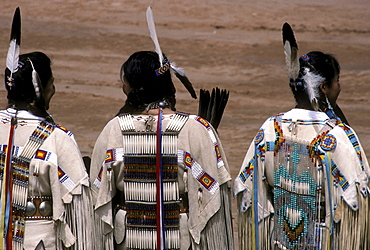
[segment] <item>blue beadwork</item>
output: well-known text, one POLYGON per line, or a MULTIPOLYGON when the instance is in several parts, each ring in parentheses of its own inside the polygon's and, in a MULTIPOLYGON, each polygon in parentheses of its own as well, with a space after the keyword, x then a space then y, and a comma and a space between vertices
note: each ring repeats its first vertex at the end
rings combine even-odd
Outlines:
POLYGON ((264 130, 261 128, 257 133, 255 137, 254 142, 256 145, 258 144, 263 140, 264 136, 264 130))
POLYGON ((327 151, 335 149, 335 148, 337 144, 336 137, 334 135, 330 134, 325 134, 321 140, 320 145, 322 149, 327 151))
POLYGON ((308 156, 308 151, 307 146, 299 143, 291 143, 285 142, 281 149, 284 149, 287 160, 285 164, 290 164, 289 170, 284 163, 279 165, 274 172, 274 203, 277 219, 275 223, 275 239, 290 249, 294 249, 304 242, 311 245, 315 244, 315 231, 316 205, 316 193, 319 189, 317 183, 308 171, 305 171, 299 175, 297 171, 303 156, 308 156), (288 214, 293 212, 295 216, 288 214))

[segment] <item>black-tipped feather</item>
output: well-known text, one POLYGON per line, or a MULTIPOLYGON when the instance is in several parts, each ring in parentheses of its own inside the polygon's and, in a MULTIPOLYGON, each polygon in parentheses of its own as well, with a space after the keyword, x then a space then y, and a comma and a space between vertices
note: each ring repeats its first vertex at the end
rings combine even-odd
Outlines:
POLYGON ((192 85, 192 84, 188 78, 184 73, 178 71, 178 68, 172 67, 171 67, 173 70, 175 75, 182 83, 183 84, 190 94, 192 98, 197 99, 197 96, 195 91, 192 85))
POLYGON ((295 38, 294 33, 291 27, 288 23, 284 23, 282 30, 283 41, 285 57, 286 65, 288 72, 289 79, 292 81, 296 81, 298 77, 299 73, 299 63, 298 50, 298 46, 295 38))
POLYGON ((290 42, 291 47, 294 47, 298 49, 298 45, 297 45, 293 30, 292 30, 291 26, 287 23, 284 23, 283 26, 282 30, 283 36, 283 43, 285 46, 285 42, 288 41, 290 42))
POLYGON ((11 73, 12 73, 16 72, 18 68, 18 64, 20 49, 21 29, 21 24, 20 11, 19 7, 17 7, 14 14, 13 19, 11 32, 10 39, 10 43, 7 56, 6 63, 7 68, 9 69, 11 73))

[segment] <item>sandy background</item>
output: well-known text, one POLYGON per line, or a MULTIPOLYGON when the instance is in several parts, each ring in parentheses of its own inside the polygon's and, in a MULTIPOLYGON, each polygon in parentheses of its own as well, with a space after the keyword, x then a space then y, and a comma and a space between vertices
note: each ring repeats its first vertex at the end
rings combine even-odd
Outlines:
MULTIPOLYGON (((52 101, 50 111, 56 121, 74 133, 83 155, 90 155, 96 139, 106 122, 115 115, 124 102, 124 96, 120 89, 119 72, 122 63, 134 52, 140 50, 154 50, 154 46, 148 35, 145 16, 147 6, 152 5, 162 51, 179 66, 184 67, 198 93, 200 88, 210 89, 216 87, 230 90, 230 98, 219 131, 231 168, 232 178, 236 177, 246 151, 255 133, 266 118, 279 112, 288 110, 295 105, 288 86, 281 39, 281 28, 284 22, 288 22, 293 26, 301 54, 314 50, 319 50, 336 55, 342 67, 341 78, 342 91, 338 102, 352 126, 358 134, 366 152, 370 155, 370 133, 368 129, 370 121, 370 19, 370 0, 312 0, 308 1, 286 0, 269 1, 265 0, 253 1, 231 0, 227 1, 211 0, 162 1, 84 0, 12 0, 2 0, 0 16, 0 65, 5 66, 12 17, 16 7, 20 5, 22 17, 22 36, 21 53, 40 50, 52 57, 55 82, 57 92, 52 101)), ((177 90, 177 109, 184 112, 197 113, 197 101, 192 99, 178 80, 174 79, 177 90)), ((0 89, 0 105, 4 107, 6 103, 5 87, 0 89)), ((3 79, 3 69, 0 74, 3 79)))

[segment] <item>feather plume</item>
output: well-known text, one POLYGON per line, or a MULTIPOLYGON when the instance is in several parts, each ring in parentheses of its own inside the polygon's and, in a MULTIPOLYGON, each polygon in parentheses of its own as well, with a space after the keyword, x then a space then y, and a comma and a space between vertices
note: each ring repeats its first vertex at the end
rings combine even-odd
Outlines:
MULTIPOLYGON (((146 14, 148 26, 150 32, 150 36, 155 45, 155 51, 159 56, 160 64, 162 68, 163 65, 163 56, 162 51, 160 47, 156 31, 154 20, 154 17, 150 5, 147 9, 146 14)), ((194 99, 196 99, 197 98, 196 93, 191 83, 182 68, 180 68, 176 67, 175 63, 172 62, 170 65, 175 75, 182 83, 194 99)))
POLYGON ((313 109, 317 111, 318 109, 319 88, 319 85, 324 82, 324 78, 321 76, 312 72, 311 72, 309 68, 305 68, 303 77, 302 78, 306 84, 305 85, 306 93, 307 93, 313 109))
POLYGON ((155 51, 159 56, 160 64, 162 68, 163 65, 163 56, 159 43, 157 35, 155 26, 153 13, 151 8, 150 5, 147 9, 146 14, 147 21, 151 39, 153 40, 155 47, 155 51))
POLYGON ((21 25, 20 11, 19 7, 17 7, 14 14, 12 25, 10 40, 10 43, 7 55, 6 64, 7 68, 10 70, 11 74, 17 71, 18 69, 18 65, 20 50, 21 25))
POLYGON ((299 67, 298 46, 295 38, 294 33, 291 27, 288 23, 284 23, 282 30, 284 49, 285 59, 286 63, 286 67, 288 71, 288 75, 290 80, 292 81, 296 81, 298 77, 299 73, 299 67))
POLYGON ((40 99, 41 94, 40 92, 41 80, 36 70, 35 69, 33 64, 30 58, 28 58, 28 59, 31 64, 33 70, 32 73, 32 82, 35 90, 36 98, 39 99, 40 99))
POLYGON ((192 84, 188 78, 185 74, 185 73, 182 68, 179 68, 175 66, 175 63, 171 63, 171 68, 173 71, 175 75, 182 83, 188 91, 191 94, 192 98, 196 99, 197 97, 196 93, 192 85, 192 84))

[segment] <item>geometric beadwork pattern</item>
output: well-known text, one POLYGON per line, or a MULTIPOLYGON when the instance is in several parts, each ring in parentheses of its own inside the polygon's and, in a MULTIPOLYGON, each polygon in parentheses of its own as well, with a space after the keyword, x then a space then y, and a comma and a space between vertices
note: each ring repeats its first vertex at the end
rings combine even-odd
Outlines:
POLYGON ((220 153, 219 146, 215 135, 211 128, 211 125, 204 119, 198 116, 193 116, 196 121, 197 121, 201 124, 206 128, 211 139, 214 145, 217 159, 218 164, 218 168, 220 168, 224 166, 224 163, 222 157, 220 153))
POLYGON ((331 171, 334 179, 334 182, 338 184, 342 187, 343 191, 345 191, 349 186, 349 184, 347 180, 343 174, 340 171, 336 164, 332 161, 331 171))
POLYGON ((274 153, 275 155, 279 150, 280 146, 284 143, 285 139, 284 138, 283 132, 279 124, 275 118, 274 122, 275 138, 274 153))
POLYGON ((62 168, 58 166, 58 175, 60 183, 61 183, 70 191, 74 189, 76 185, 70 178, 63 170, 62 168))
POLYGON ((98 175, 94 181, 93 184, 99 189, 100 189, 102 178, 103 170, 103 166, 102 166, 99 171, 98 175))
POLYGON ((34 158, 36 159, 45 160, 45 159, 47 155, 47 151, 43 150, 38 150, 36 153, 34 158))
POLYGON ((256 144, 258 144, 263 140, 264 136, 264 130, 261 128, 257 133, 255 137, 254 142, 256 144))
POLYGON ((338 125, 338 126, 343 129, 343 130, 346 134, 352 144, 353 147, 356 152, 358 158, 360 162, 360 165, 363 172, 364 170, 362 155, 361 150, 358 139, 357 138, 353 131, 352 132, 351 128, 346 125, 342 123, 338 125))
POLYGON ((55 153, 48 151, 39 149, 36 153, 34 158, 40 160, 44 161, 49 162, 54 165, 57 166, 58 162, 57 159, 57 155, 55 153))
POLYGON ((219 189, 219 184, 214 178, 204 171, 202 167, 192 158, 190 153, 179 150, 178 156, 179 163, 184 163, 186 167, 187 167, 192 170, 192 174, 194 178, 198 180, 198 182, 204 186, 207 190, 213 194, 219 189))
POLYGON ((73 135, 71 131, 70 131, 64 127, 60 126, 57 126, 57 128, 58 128, 67 134, 67 135, 72 136, 73 135))
MULTIPOLYGON (((115 148, 111 149, 108 149, 106 152, 106 156, 104 162, 104 164, 113 162, 122 161, 124 160, 123 148, 115 148)), ((101 180, 103 172, 103 166, 102 166, 96 178, 93 183, 97 188, 100 188, 101 180)))
POLYGON ((106 156, 104 164, 105 163, 113 162, 118 161, 123 161, 123 148, 113 148, 115 149, 110 149, 106 151, 106 156))
POLYGON ((246 183, 245 182, 249 177, 250 176, 253 174, 255 161, 253 158, 241 172, 240 171, 239 177, 242 183, 246 183))
POLYGON ((276 164, 274 174, 274 208, 276 218, 274 224, 274 241, 283 248, 292 249, 316 249, 315 234, 316 222, 321 222, 317 212, 317 190, 318 185, 315 174, 317 168, 311 167, 310 169, 315 171, 306 170, 308 164, 314 165, 308 155, 307 145, 302 144, 295 142, 285 142, 280 145, 280 150, 275 156, 275 160, 276 164))
POLYGON ((318 146, 320 145, 322 140, 326 135, 329 132, 327 131, 324 132, 319 134, 310 142, 309 149, 309 154, 312 159, 320 159, 321 157, 320 155, 321 153, 318 146))
POLYGON ((327 151, 332 150, 336 147, 337 143, 336 139, 333 135, 329 134, 325 134, 321 139, 321 141, 320 145, 322 149, 327 151))

